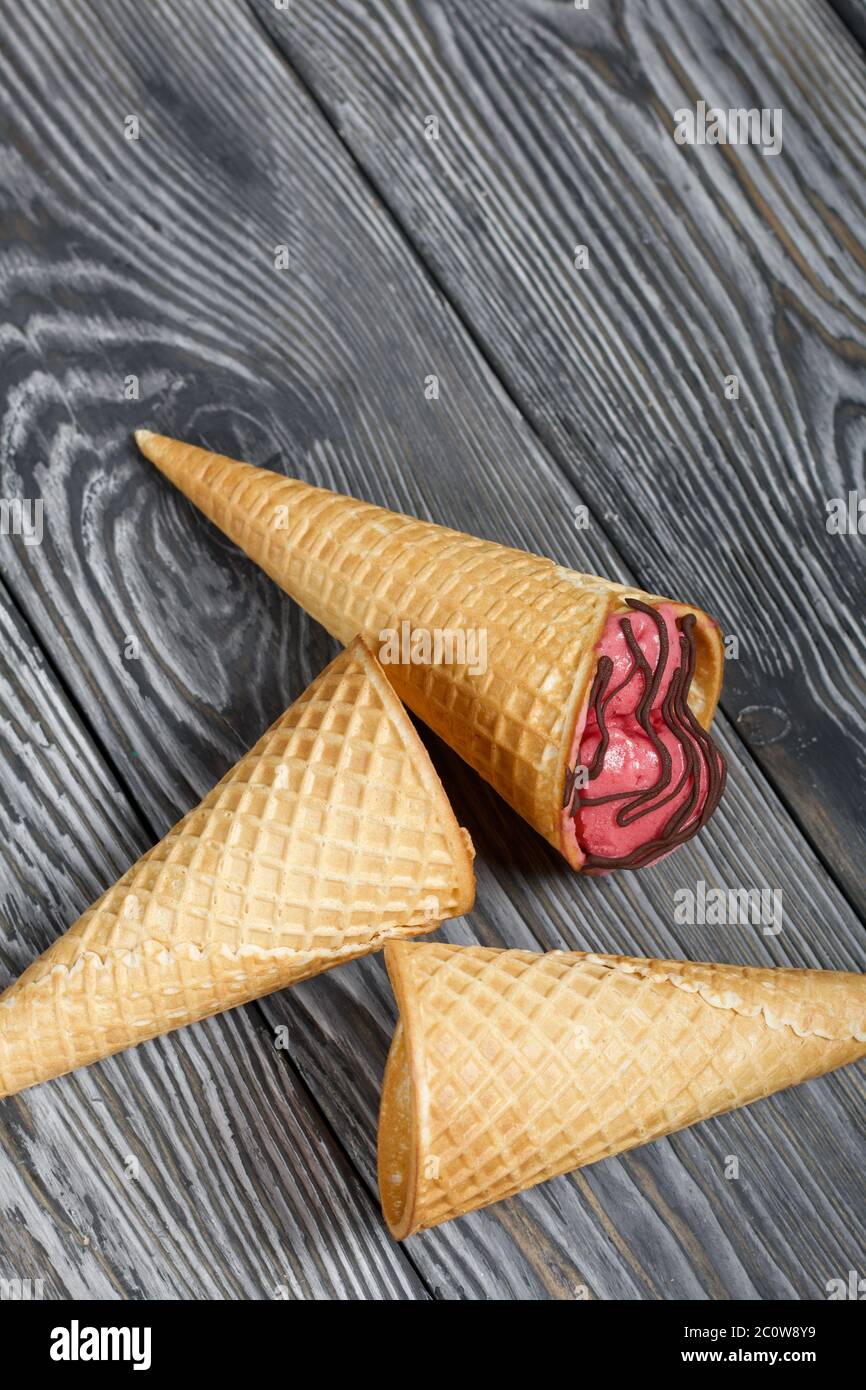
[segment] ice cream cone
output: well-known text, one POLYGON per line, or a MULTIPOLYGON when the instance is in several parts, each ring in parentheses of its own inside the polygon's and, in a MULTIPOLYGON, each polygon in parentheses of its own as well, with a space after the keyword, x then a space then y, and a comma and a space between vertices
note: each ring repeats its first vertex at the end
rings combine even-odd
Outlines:
MULTIPOLYGON (((566 771, 579 715, 585 703, 597 661, 597 645, 611 612, 623 610, 629 597, 656 604, 667 600, 562 567, 546 559, 402 515, 142 430, 135 435, 142 452, 194 503, 335 637, 345 643, 359 631, 382 658, 395 651, 400 660, 389 659, 385 672, 404 702, 490 783, 516 810, 577 867, 583 862, 573 835, 563 831, 566 771), (413 660, 408 634, 421 634, 413 660), (440 637, 440 661, 435 660, 436 632, 440 637)), ((722 680, 723 650, 718 626, 701 610, 677 604, 677 612, 695 614, 696 669, 688 702, 702 727, 710 726, 722 680)))
POLYGON ((597 1160, 616 1154, 866 1056, 866 976, 842 972, 754 968, 560 952, 546 954, 395 942, 386 948, 386 960, 401 1013, 386 1069, 379 1129, 379 1181, 384 1214, 394 1237, 400 1239, 597 1160))
POLYGON ((0 997, 0 1095, 10 1094, 137 1043, 289 985, 380 947, 387 938, 417 934, 470 909, 474 894, 471 842, 457 824, 443 788, 405 711, 370 652, 359 638, 331 664, 203 801, 109 890, 0 997))

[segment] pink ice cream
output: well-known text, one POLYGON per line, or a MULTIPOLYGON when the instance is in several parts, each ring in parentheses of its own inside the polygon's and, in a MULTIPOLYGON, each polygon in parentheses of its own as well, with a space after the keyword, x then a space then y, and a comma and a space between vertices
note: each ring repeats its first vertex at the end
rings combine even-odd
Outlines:
POLYGON ((565 800, 587 871, 601 873, 616 868, 638 868, 653 863, 697 832, 715 810, 724 786, 725 762, 686 704, 694 667, 693 616, 680 617, 671 603, 654 608, 631 600, 631 611, 610 615, 599 644, 596 676, 574 739, 579 745, 576 767, 586 769, 581 784, 570 771, 573 794, 565 800))

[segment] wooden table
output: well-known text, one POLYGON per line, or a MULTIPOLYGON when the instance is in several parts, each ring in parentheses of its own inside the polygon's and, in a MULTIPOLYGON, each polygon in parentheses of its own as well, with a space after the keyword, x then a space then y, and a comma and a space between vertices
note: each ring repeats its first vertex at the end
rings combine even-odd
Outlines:
MULTIPOLYGON (((213 783, 330 658, 334 644, 137 455, 130 434, 140 424, 413 513, 708 606, 735 638, 717 730, 731 766, 730 792, 708 831, 655 869, 598 882, 579 879, 447 750, 431 739, 432 753, 478 851, 478 910, 445 932, 449 940, 864 970, 866 541, 827 532, 827 499, 866 492, 866 328, 863 148, 866 72, 856 37, 824 0, 592 0, 584 12, 566 0, 378 1, 244 0, 2 0, 1 497, 44 501, 43 543, 0 536, 2 900, 0 982, 9 981, 213 783), (701 101, 784 109, 784 149, 677 144, 673 112, 701 101), (677 925, 673 893, 696 882, 782 890, 784 930, 677 925)), ((0 1278, 43 1279, 46 1298, 823 1298, 828 1279, 866 1272, 864 1068, 848 1069, 395 1246, 377 1213, 374 1160, 378 1089, 395 1011, 380 958, 372 958, 0 1104, 0 1278)))

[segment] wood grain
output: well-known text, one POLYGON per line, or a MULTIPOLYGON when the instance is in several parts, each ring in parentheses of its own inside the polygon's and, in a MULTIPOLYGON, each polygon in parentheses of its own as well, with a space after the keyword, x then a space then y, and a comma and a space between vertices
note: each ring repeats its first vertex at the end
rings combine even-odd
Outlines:
POLYGON ((866 81, 862 55, 825 4, 809 0, 745 0, 721 7, 713 0, 594 0, 585 12, 555 0, 480 0, 471 6, 442 6, 426 0, 299 6, 290 19, 262 0, 251 0, 256 14, 306 83, 487 354, 508 391, 646 588, 699 599, 740 642, 739 660, 730 662, 722 702, 740 735, 861 912, 866 906, 866 745, 865 548, 860 537, 827 534, 826 500, 866 489, 866 227, 863 145, 866 81), (678 146, 673 112, 700 99, 722 106, 783 108, 783 151, 767 158, 753 146, 678 146), (573 269, 575 245, 589 246, 590 267, 573 269), (438 141, 425 140, 424 122, 431 113, 440 120, 438 141), (739 377, 740 399, 725 399, 727 375, 739 377))
MULTIPOLYGON (((383 1229, 377 1210, 302 1082, 256 1010, 241 1010, 0 1102, 0 1279, 42 1280, 48 1298, 404 1299, 427 1296, 410 1263, 383 1229)), ((20 618, 0 587, 0 640, 5 660, 0 679, 0 754, 4 791, 0 805, 0 991, 147 846, 149 838, 82 728, 20 618)))
MULTIPOLYGON (((2 494, 44 497, 47 534, 40 547, 5 540, 0 557, 8 583, 93 738, 155 838, 200 796, 321 668, 331 643, 135 454, 129 433, 141 424, 622 579, 630 572, 594 513, 588 531, 574 528, 574 507, 585 501, 529 427, 310 97, 241 6, 112 3, 0 6, 7 22, 0 88, 10 134, 1 151, 12 241, 0 264, 7 325, 0 343, 2 494), (273 270, 273 246, 290 245, 290 272, 273 270), (141 139, 124 141, 123 116, 140 115, 141 139), (124 376, 139 375, 141 400, 123 400, 124 376), (440 399, 424 398, 428 375, 440 376, 440 399), (124 660, 126 636, 139 638, 140 657, 124 660)), ((828 1273, 863 1265, 862 1075, 852 1070, 410 1241, 406 1252, 426 1285, 441 1298, 536 1297, 821 1296, 828 1273), (719 1153, 743 1156, 740 1183, 720 1179, 719 1153)), ((581 881, 451 754, 434 747, 449 790, 478 847, 479 909, 448 935, 506 945, 570 946, 654 954, 862 967, 862 926, 730 727, 720 724, 733 775, 725 807, 701 839, 655 869, 600 884, 581 881), (676 927, 672 893, 697 881, 783 889, 787 927, 774 939, 753 928, 676 927)), ((208 1024, 218 1038, 243 1016, 289 1027, 291 1070, 322 1115, 300 1111, 297 1123, 329 1157, 336 1135, 372 1201, 375 1114, 393 1007, 380 960, 363 961, 261 1003, 259 1011, 208 1024)), ((41 825, 43 789, 20 789, 15 811, 41 825)), ((187 1203, 182 1218, 206 1243, 211 1215, 187 1203)), ((164 1098, 154 1095, 169 1159, 187 1142, 169 1133, 164 1098)), ((253 1136, 239 1160, 255 1190, 260 1144, 253 1136)), ((310 1217, 299 1188, 286 1197, 295 1229, 310 1217)), ((253 1228, 242 1237, 247 1261, 269 1240, 253 1228)), ((152 1046, 171 1057, 195 1029, 152 1046)), ((360 1260, 366 1280, 366 1258, 349 1239, 339 1258, 360 1260)), ((712 602, 696 581, 688 597, 712 602)), ((142 1283, 161 1287, 150 1267, 142 1283)))
POLYGON ((861 0, 829 0, 830 6, 845 26, 862 47, 866 49, 866 7, 861 0))

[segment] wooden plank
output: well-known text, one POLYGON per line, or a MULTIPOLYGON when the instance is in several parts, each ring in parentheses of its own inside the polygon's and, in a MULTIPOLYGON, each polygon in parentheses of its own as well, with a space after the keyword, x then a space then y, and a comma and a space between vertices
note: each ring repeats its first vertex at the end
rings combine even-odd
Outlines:
MULTIPOLYGON (((45 1298, 425 1298, 426 1292, 405 1255, 384 1233, 373 1202, 257 1009, 242 1010, 141 1047, 97 1066, 0 1102, 0 1279, 43 1281, 45 1298)), ((73 713, 27 630, 0 587, 0 762, 4 791, 0 808, 0 990, 148 845, 149 838, 73 713)))
MULTIPOLYGON (((8 185, 18 192, 21 244, 0 269, 12 308, 0 376, 5 402, 2 488, 46 499, 46 535, 41 547, 8 546, 2 556, 10 584, 156 834, 188 807, 309 681, 333 650, 325 638, 141 461, 128 441, 135 424, 149 425, 403 509, 539 550, 582 568, 628 577, 599 522, 575 531, 577 495, 510 402, 300 86, 237 7, 109 4, 86 10, 66 5, 10 11, 1 77, 11 135, 3 153, 8 185), (140 113, 141 140, 123 142, 116 113, 140 113), (291 274, 273 271, 273 245, 290 244, 291 274), (125 373, 139 374, 143 400, 123 401, 125 373), (141 639, 141 659, 126 663, 120 653, 129 632, 141 639), (440 400, 425 399, 425 377, 440 376, 440 400), (40 71, 53 72, 51 96, 39 86, 40 71)), ((822 1145, 774 1150, 770 1117, 788 1097, 653 1149, 665 1183, 641 1181, 648 1155, 613 1162, 412 1241, 409 1255, 440 1297, 656 1296, 707 1287, 708 1268, 727 1291, 813 1289, 816 1259, 834 1267, 864 1251, 864 1230, 845 1210, 863 1196, 856 1168, 857 1075, 832 1078, 798 1092, 822 1145), (769 1152, 771 1176, 719 1190, 715 1144, 735 1145, 739 1133, 769 1152), (701 1189, 701 1257, 684 1227, 671 1236, 672 1195, 687 1205, 696 1183, 701 1189), (801 1168, 834 1212, 812 1233, 801 1168), (756 1226, 748 1252, 730 1234, 743 1223, 744 1203, 756 1226), (790 1228, 780 1225, 766 1182, 790 1202, 790 1228)), ((861 926, 723 722, 733 784, 724 811, 702 839, 651 871, 601 884, 580 881, 450 754, 436 750, 451 793, 479 848, 479 911, 453 931, 491 942, 855 965, 861 926), (790 918, 782 938, 762 938, 760 930, 673 926, 673 890, 697 881, 782 887, 790 918)), ((393 1009, 379 959, 357 963, 262 1004, 268 1018, 289 1025, 293 1062, 372 1191, 376 1100, 393 1009)))
POLYGON ((281 13, 262 0, 252 0, 255 12, 310 88, 483 347, 514 399, 646 588, 699 598, 740 641, 740 659, 730 662, 722 702, 744 741, 862 912, 866 906, 866 746, 866 628, 862 619, 866 552, 856 536, 827 534, 826 501, 863 488, 863 416, 866 409, 866 228, 862 145, 866 84, 862 57, 825 4, 807 0, 743 0, 737 5, 649 0, 594 0, 585 12, 550 0, 486 0, 458 7, 408 0, 361 8, 348 0, 281 13), (774 157, 744 146, 681 146, 674 141, 674 112, 701 99, 723 107, 782 107, 783 151, 774 157), (576 244, 589 246, 590 267, 573 269, 576 244), (424 139, 427 115, 440 119, 438 141, 424 139), (739 376, 740 399, 725 399, 727 375, 739 376))
POLYGON ((863 0, 829 0, 829 4, 840 20, 862 47, 866 49, 866 8, 863 4, 863 0))

